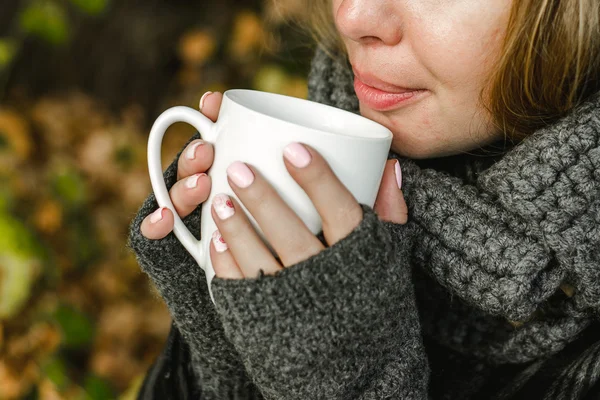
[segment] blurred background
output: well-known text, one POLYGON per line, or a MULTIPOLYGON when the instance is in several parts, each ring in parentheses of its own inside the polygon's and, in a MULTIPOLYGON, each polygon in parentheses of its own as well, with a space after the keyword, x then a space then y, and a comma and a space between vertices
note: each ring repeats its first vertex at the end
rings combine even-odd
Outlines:
MULTIPOLYGON (((252 88, 306 98, 306 77, 313 48, 310 38, 292 23, 304 9, 300 0, 0 0, 0 399, 134 399, 145 372, 163 346, 171 321, 166 309, 126 246, 128 224, 151 189, 146 166, 146 140, 152 122, 164 109, 178 104, 196 108, 203 92, 233 88, 252 88)), ((166 167, 195 130, 178 123, 169 130, 163 146, 163 163, 166 167)))

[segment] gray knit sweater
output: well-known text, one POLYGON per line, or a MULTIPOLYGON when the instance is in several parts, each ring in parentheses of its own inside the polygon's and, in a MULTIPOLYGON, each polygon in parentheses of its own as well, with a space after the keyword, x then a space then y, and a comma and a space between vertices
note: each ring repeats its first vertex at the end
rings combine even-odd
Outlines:
MULTIPOLYGON (((131 224, 129 245, 169 307, 175 323, 189 347, 194 370, 204 398, 209 399, 489 399, 527 398, 560 399, 592 398, 599 394, 600 364, 600 110, 600 97, 596 95, 566 118, 493 156, 465 155, 418 161, 399 157, 403 172, 403 192, 409 208, 409 222, 403 226, 380 221, 370 207, 363 206, 364 220, 349 236, 320 253, 275 275, 242 280, 213 280, 216 308, 209 300, 203 272, 172 234, 161 240, 147 240, 139 232, 141 221, 158 206, 153 195, 149 195, 131 224)), ((317 50, 309 79, 309 98, 357 113, 358 103, 353 91, 351 71, 346 63, 334 61, 317 50)), ((168 188, 176 182, 177 157, 164 173, 168 188)), ((193 232, 199 232, 199 209, 183 220, 193 232)))

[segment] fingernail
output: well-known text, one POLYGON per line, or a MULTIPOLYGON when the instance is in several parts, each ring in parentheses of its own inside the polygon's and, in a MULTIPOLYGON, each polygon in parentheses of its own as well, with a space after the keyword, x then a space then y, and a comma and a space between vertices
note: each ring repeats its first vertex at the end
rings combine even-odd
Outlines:
POLYGON ((224 239, 220 233, 219 230, 217 230, 213 232, 212 239, 215 249, 217 252, 221 253, 227 250, 228 246, 224 239))
POLYGON ((199 110, 202 111, 206 97, 214 92, 210 91, 206 91, 208 92, 204 93, 200 100, 199 105, 199 110))
POLYGON ((400 190, 402 187, 402 173, 400 165, 398 160, 396 160, 395 169, 395 173, 398 187, 399 187, 400 190))
POLYGON ((254 180, 254 174, 244 162, 236 161, 228 167, 226 172, 229 177, 234 183, 237 186, 241 188, 245 188, 251 185, 254 180))
POLYGON ((196 155, 196 149, 200 146, 204 144, 205 143, 201 140, 200 140, 196 142, 191 146, 187 149, 186 154, 186 158, 190 160, 191 160, 195 159, 196 155))
POLYGON ((225 194, 219 194, 214 197, 212 204, 218 216, 222 221, 234 215, 235 211, 233 203, 229 196, 225 194))
POLYGON ((197 187, 199 177, 200 177, 207 174, 204 173, 198 173, 200 174, 195 174, 191 176, 186 179, 185 185, 188 189, 192 189, 196 187, 197 187))
POLYGON ((159 208, 151 214, 150 221, 153 225, 154 224, 162 220, 163 218, 162 212, 164 209, 164 207, 161 207, 159 208))
POLYGON ((305 147, 299 143, 294 142, 288 145, 284 149, 284 157, 293 165, 298 168, 303 168, 307 166, 311 161, 311 155, 305 147))

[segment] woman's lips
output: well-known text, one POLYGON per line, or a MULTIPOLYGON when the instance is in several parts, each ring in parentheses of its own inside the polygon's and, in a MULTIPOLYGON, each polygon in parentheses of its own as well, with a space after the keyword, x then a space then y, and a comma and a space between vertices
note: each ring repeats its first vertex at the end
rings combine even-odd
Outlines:
POLYGON ((364 82, 355 74, 354 83, 354 88, 359 101, 363 103, 368 107, 377 111, 387 111, 413 102, 422 97, 428 90, 423 89, 412 89, 395 87, 393 92, 382 90, 372 86, 370 86, 364 82))

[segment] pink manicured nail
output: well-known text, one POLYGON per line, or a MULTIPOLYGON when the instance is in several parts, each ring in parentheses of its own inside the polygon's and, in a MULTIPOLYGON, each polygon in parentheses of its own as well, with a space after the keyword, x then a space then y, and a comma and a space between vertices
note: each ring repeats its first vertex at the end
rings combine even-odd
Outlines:
POLYGON ((163 218, 162 212, 165 208, 163 207, 161 207, 151 214, 150 221, 153 225, 154 224, 162 220, 163 218))
POLYGON ((198 173, 200 174, 195 174, 191 176, 186 179, 185 184, 188 189, 192 189, 196 187, 197 187, 198 179, 202 176, 207 174, 203 173, 198 173))
POLYGON ((213 93, 212 91, 206 91, 208 92, 204 93, 200 100, 199 105, 199 109, 201 112, 203 107, 206 99, 209 95, 213 93))
POLYGON ((228 167, 226 172, 229 177, 234 183, 237 186, 241 188, 245 188, 249 186, 253 183, 254 179, 254 174, 244 162, 236 161, 228 167))
POLYGON ((293 165, 298 168, 303 168, 307 166, 311 161, 312 157, 308 151, 304 146, 299 143, 294 142, 288 145, 284 148, 284 157, 293 165))
POLYGON ((229 196, 225 194, 219 194, 214 197, 212 204, 218 216, 222 221, 234 215, 235 211, 233 203, 229 196))
POLYGON ((227 250, 228 246, 224 239, 220 233, 219 230, 217 230, 213 232, 212 239, 215 249, 217 252, 221 253, 227 250))
POLYGON ((186 158, 190 160, 196 159, 195 158, 196 154, 196 149, 200 146, 204 144, 205 143, 201 140, 194 142, 194 144, 187 149, 186 154, 186 158))
POLYGON ((399 163, 400 162, 396 160, 395 168, 395 172, 397 183, 400 190, 402 187, 402 175, 401 168, 399 163))

